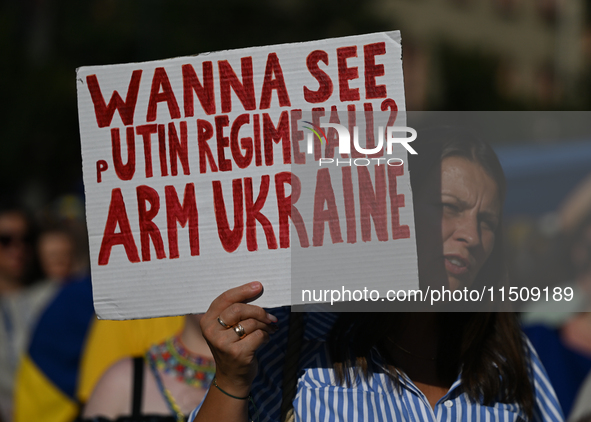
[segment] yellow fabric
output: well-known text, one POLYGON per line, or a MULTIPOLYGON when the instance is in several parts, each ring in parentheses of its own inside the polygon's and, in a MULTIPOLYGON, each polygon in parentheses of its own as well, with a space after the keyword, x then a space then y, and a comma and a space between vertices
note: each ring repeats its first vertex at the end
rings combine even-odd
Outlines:
POLYGON ((14 413, 13 422, 29 422, 33 421, 54 422, 70 422, 75 418, 78 412, 78 406, 68 396, 64 394, 46 377, 29 357, 26 355, 21 358, 19 369, 17 370, 16 381, 19 387, 15 392, 14 413))
MULTIPOLYGON (((86 402, 104 371, 115 362, 127 356, 143 354, 152 344, 157 343, 181 330, 184 316, 151 319, 120 321, 94 320, 87 333, 78 374, 77 397, 81 403, 86 402)), ((16 377, 14 411, 14 422, 30 422, 34 421, 53 422, 70 422, 77 416, 80 409, 76 403, 53 384, 37 366, 27 354, 21 358, 16 377)))
POLYGON ((184 316, 122 321, 96 320, 92 324, 81 363, 78 385, 78 398, 83 403, 87 401, 96 384, 105 370, 117 361, 128 356, 144 354, 151 344, 157 343, 181 330, 184 316))

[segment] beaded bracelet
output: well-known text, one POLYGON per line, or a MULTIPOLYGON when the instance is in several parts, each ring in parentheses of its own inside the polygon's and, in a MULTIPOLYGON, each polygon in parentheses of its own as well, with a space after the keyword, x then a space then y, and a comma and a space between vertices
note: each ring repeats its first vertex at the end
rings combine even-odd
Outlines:
POLYGON ((241 397, 235 396, 227 392, 217 385, 216 377, 214 377, 212 382, 215 387, 221 392, 227 396, 228 396, 234 399, 241 400, 249 400, 253 407, 255 411, 255 413, 257 417, 257 422, 259 422, 259 419, 258 410, 251 395, 249 393, 249 395, 245 397, 241 397))

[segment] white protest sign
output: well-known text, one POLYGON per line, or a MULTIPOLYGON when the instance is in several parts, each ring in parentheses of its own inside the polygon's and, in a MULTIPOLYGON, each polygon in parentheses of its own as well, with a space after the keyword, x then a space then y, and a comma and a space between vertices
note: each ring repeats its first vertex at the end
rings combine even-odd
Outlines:
POLYGON ((300 289, 345 288, 352 279, 383 294, 390 288, 414 288, 418 286, 412 199, 406 162, 408 145, 400 142, 405 125, 400 33, 391 32, 302 43, 233 50, 151 62, 78 68, 77 76, 78 99, 95 312, 103 319, 127 319, 204 312, 214 298, 227 289, 256 279, 264 284, 265 294, 255 303, 267 307, 302 303, 300 289), (350 154, 338 139, 344 130, 350 133, 350 154))

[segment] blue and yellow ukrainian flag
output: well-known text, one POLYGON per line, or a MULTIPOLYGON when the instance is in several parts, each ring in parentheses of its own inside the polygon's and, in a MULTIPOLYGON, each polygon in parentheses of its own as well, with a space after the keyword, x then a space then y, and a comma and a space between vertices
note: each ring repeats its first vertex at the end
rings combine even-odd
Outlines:
POLYGON ((97 320, 94 314, 90 277, 65 284, 42 315, 34 332, 27 353, 21 358, 15 385, 14 422, 44 421, 49 422, 70 422, 77 416, 83 403, 88 399, 96 383, 107 368, 118 360, 127 356, 143 354, 151 344, 158 342, 181 330, 183 317, 160 318, 126 321, 115 321, 97 320))

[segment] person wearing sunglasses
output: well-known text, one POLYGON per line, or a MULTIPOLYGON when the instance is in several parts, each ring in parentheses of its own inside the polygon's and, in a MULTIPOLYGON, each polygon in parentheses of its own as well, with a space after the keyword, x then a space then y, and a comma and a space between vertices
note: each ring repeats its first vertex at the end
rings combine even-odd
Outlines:
POLYGON ((31 226, 24 212, 15 206, 0 206, 0 421, 12 421, 12 401, 14 378, 17 365, 20 356, 27 346, 29 335, 38 317, 56 290, 56 286, 49 283, 29 283, 34 263, 33 258, 33 242, 31 226))
POLYGON ((31 251, 31 237, 29 233, 29 225, 25 216, 22 212, 17 209, 6 209, 0 216, 0 292, 2 294, 19 290, 22 286, 30 259, 31 251))

